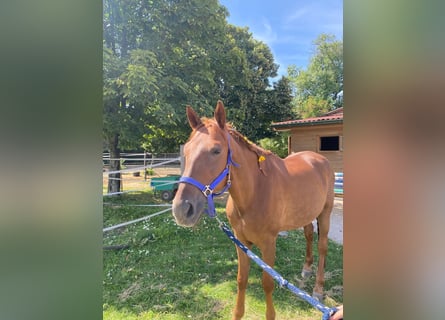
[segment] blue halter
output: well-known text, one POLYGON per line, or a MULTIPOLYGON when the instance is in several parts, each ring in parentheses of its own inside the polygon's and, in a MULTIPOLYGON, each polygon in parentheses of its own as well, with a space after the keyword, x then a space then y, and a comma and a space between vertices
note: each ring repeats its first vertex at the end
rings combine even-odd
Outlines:
POLYGON ((208 208, 206 211, 207 215, 212 218, 216 216, 216 212, 213 198, 216 196, 219 196, 225 192, 229 189, 231 185, 230 170, 230 165, 237 167, 239 167, 239 164, 235 163, 232 158, 232 152, 230 146, 230 134, 228 134, 228 154, 226 166, 224 169, 210 184, 206 185, 203 184, 191 177, 187 177, 183 176, 179 179, 179 183, 187 183, 192 185, 198 188, 203 194, 207 199, 208 204, 208 208), (224 178, 227 178, 226 184, 221 191, 215 193, 216 186, 222 182, 224 178))

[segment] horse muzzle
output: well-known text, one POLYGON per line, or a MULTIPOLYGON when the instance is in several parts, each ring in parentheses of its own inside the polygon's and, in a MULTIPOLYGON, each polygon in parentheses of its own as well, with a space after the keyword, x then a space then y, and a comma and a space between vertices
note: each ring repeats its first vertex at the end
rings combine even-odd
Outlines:
POLYGON ((199 221, 204 211, 205 206, 204 201, 195 200, 191 199, 179 199, 177 197, 173 200, 172 209, 173 215, 177 224, 181 226, 188 227, 192 227, 196 225, 199 221))

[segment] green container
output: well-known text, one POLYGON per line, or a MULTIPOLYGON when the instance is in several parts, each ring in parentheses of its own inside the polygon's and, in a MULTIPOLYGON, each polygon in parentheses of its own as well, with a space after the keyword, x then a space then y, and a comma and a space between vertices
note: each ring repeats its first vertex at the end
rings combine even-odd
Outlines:
POLYGON ((177 182, 180 178, 182 176, 178 175, 167 175, 169 176, 161 177, 157 177, 151 178, 150 185, 156 194, 160 194, 161 198, 165 201, 169 201, 172 200, 177 190, 178 186, 178 182, 177 182))

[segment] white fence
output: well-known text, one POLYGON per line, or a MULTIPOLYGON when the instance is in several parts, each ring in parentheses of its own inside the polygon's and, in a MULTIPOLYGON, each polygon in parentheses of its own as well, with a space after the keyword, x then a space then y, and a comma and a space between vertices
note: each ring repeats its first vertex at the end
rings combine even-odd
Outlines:
MULTIPOLYGON (((122 181, 123 190, 119 192, 109 193, 104 193, 103 196, 109 196, 126 193, 146 191, 145 188, 151 188, 150 178, 154 176, 158 177, 170 174, 180 174, 181 169, 179 154, 170 154, 154 155, 146 153, 121 153, 122 158, 117 159, 121 162, 122 169, 117 171, 109 171, 110 157, 109 153, 103 153, 103 180, 104 190, 108 182, 109 174, 120 173, 121 178, 116 178, 122 181), (151 171, 148 176, 147 169, 151 171), (143 176, 139 173, 143 171, 143 176)), ((133 220, 121 223, 111 226, 103 228, 103 233, 107 232, 142 221, 147 220, 158 215, 166 213, 171 211, 171 204, 125 204, 125 206, 156 207, 166 207, 155 213, 133 220)), ((165 181, 165 184, 171 184, 176 183, 175 181, 165 181)), ((113 203, 114 207, 119 204, 113 203)), ((104 206, 109 203, 104 202, 104 206)))
POLYGON ((339 195, 343 195, 343 172, 336 172, 335 174, 335 178, 334 189, 335 193, 339 195))
POLYGON ((103 183, 105 187, 108 183, 108 179, 114 179, 121 180, 122 189, 118 192, 110 193, 104 193, 104 196, 108 196, 125 193, 145 191, 150 186, 148 180, 152 177, 159 177, 174 174, 179 175, 181 171, 180 154, 158 154, 154 155, 149 153, 121 153, 121 158, 117 159, 121 164, 121 170, 110 171, 110 157, 109 153, 103 153, 103 183), (121 173, 120 178, 109 177, 110 174, 116 174, 121 173), (146 183, 141 183, 142 181, 146 183))

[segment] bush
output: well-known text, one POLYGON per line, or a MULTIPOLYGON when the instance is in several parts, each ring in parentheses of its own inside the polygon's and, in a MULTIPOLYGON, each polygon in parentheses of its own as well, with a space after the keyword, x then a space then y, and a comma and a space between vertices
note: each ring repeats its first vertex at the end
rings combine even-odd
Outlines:
POLYGON ((282 158, 286 157, 288 154, 288 138, 289 134, 285 133, 281 133, 281 134, 275 137, 262 139, 259 141, 259 145, 263 148, 271 151, 277 155, 282 158))

